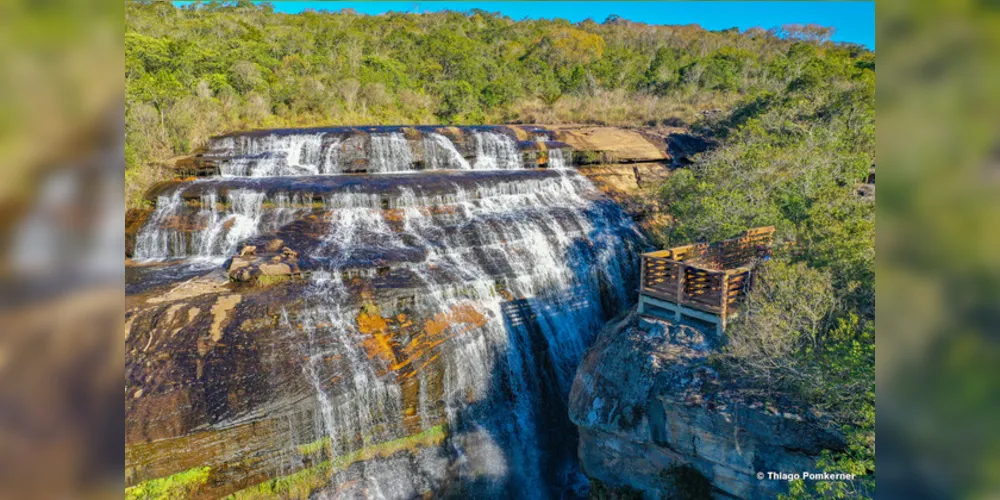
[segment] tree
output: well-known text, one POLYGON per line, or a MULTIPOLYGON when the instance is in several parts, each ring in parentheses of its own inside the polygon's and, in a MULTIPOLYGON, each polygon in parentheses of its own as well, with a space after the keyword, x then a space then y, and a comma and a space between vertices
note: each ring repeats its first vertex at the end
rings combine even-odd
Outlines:
POLYGON ((237 61, 231 68, 229 77, 235 89, 242 94, 246 94, 264 84, 260 69, 255 63, 248 61, 237 61))
POLYGON ((781 27, 781 35, 788 39, 801 40, 812 43, 822 43, 828 41, 835 33, 835 28, 831 27, 826 27, 815 24, 786 24, 781 27))
POLYGON ((788 358, 808 347, 815 347, 819 345, 830 314, 837 304, 829 274, 811 268, 801 262, 793 264, 777 260, 762 265, 757 273, 755 286, 741 307, 742 320, 736 323, 728 332, 728 345, 726 351, 745 372, 769 379, 779 379, 781 370, 788 364, 788 358))

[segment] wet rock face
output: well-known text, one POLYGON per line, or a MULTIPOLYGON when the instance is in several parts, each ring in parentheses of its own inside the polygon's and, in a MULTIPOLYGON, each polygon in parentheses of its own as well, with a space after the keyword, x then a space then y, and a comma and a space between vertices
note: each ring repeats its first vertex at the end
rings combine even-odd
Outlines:
POLYGON ((127 297, 126 434, 128 495, 215 497, 235 492, 239 496, 374 496, 374 490, 392 499, 434 494, 461 497, 559 497, 584 480, 575 462, 574 427, 567 418, 566 402, 576 365, 601 324, 634 301, 636 254, 644 248, 644 237, 619 206, 572 169, 564 147, 547 131, 526 127, 389 127, 385 128, 283 130, 242 133, 213 139, 208 155, 215 170, 198 167, 205 179, 178 179, 154 187, 148 194, 156 208, 137 219, 127 297))
MULTIPOLYGON (((178 497, 215 498, 232 493, 286 495, 290 488, 342 496, 377 487, 411 493, 393 498, 438 494, 502 496, 546 487, 531 477, 542 472, 530 454, 542 451, 547 429, 553 438, 566 439, 572 430, 559 427, 565 413, 557 385, 541 382, 554 375, 541 367, 556 347, 537 329, 522 330, 524 357, 503 361, 492 356, 509 356, 491 346, 497 339, 497 311, 460 303, 431 310, 364 286, 356 301, 337 304, 343 316, 335 317, 304 290, 305 282, 291 280, 268 287, 247 287, 215 275, 188 280, 129 298, 126 319, 126 483, 130 495, 168 490, 178 497), (535 374, 531 381, 500 375, 481 363, 494 364, 501 373, 504 363, 539 363, 519 368, 535 374), (525 433, 523 418, 551 419, 554 427, 525 433), (519 414, 521 404, 540 415, 519 414), (343 320, 348 324, 339 326, 322 323, 343 320), (517 386, 527 382, 540 388, 517 386)), ((530 307, 505 314, 525 325, 533 313, 530 307)))
POLYGON ((273 302, 290 299, 289 294, 272 291, 268 294, 236 292, 219 278, 199 278, 154 291, 142 297, 132 297, 126 315, 126 486, 133 486, 155 478, 163 478, 195 468, 208 467, 211 473, 197 491, 202 497, 216 497, 253 478, 255 473, 274 472, 290 465, 280 452, 292 439, 287 435, 290 423, 295 421, 307 436, 311 431, 300 422, 311 422, 314 402, 300 396, 307 390, 294 356, 295 347, 277 331, 273 302), (259 412, 262 407, 271 407, 266 417, 242 424, 236 419, 259 412))
MULTIPOLYGON (((205 472, 196 484, 177 484, 173 493, 202 498, 215 498, 301 471, 298 487, 318 490, 328 484, 351 483, 356 475, 366 473, 354 464, 387 459, 412 464, 415 474, 406 476, 414 491, 421 494, 446 487, 447 452, 441 447, 447 432, 442 378, 462 342, 470 341, 487 320, 482 312, 464 305, 426 316, 410 311, 385 312, 370 295, 356 304, 344 304, 360 337, 357 352, 379 380, 400 388, 400 407, 380 408, 372 401, 358 401, 359 406, 369 402, 371 412, 390 410, 394 413, 378 416, 384 423, 400 422, 398 431, 366 429, 359 423, 353 435, 329 436, 316 395, 316 384, 321 384, 332 398, 365 398, 340 354, 312 355, 309 336, 317 329, 300 283, 290 282, 267 288, 237 286, 218 277, 196 278, 130 299, 126 328, 126 486, 138 491, 156 491, 156 483, 188 476, 192 470, 205 472), (430 475, 434 480, 418 480, 419 475, 430 475)), ((465 449, 474 454, 476 442, 465 449)))
POLYGON ((793 471, 814 470, 815 461, 824 449, 844 449, 842 438, 803 412, 791 409, 777 410, 729 387, 706 361, 713 347, 703 334, 689 327, 644 320, 642 328, 632 323, 603 333, 586 355, 578 371, 570 397, 570 419, 580 428, 579 456, 588 475, 610 485, 635 487, 653 498, 675 488, 677 466, 689 464, 712 485, 715 497, 724 498, 770 499, 787 490, 787 482, 756 479, 757 471, 793 471))

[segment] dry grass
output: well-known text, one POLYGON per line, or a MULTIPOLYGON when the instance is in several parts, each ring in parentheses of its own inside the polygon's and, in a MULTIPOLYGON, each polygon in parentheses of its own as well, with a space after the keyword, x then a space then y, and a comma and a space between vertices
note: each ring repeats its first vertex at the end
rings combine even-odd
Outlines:
POLYGON ((681 125, 694 123, 703 111, 727 108, 738 99, 737 95, 696 93, 673 96, 658 96, 642 92, 634 93, 621 89, 611 90, 598 89, 590 95, 583 96, 573 95, 564 96, 550 106, 539 99, 523 100, 514 105, 513 111, 519 123, 569 123, 623 126, 653 126, 663 124, 681 125))

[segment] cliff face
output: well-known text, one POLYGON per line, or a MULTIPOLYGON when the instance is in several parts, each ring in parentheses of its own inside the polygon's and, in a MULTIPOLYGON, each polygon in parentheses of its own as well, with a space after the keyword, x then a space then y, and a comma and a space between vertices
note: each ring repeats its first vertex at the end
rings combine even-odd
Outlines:
POLYGON ((819 420, 800 411, 772 407, 730 387, 709 364, 708 355, 715 346, 695 328, 644 319, 637 325, 634 318, 606 330, 588 351, 576 375, 569 401, 570 419, 580 428, 579 457, 588 476, 611 486, 628 486, 642 491, 647 498, 668 498, 706 479, 716 498, 770 499, 787 490, 786 481, 756 479, 757 473, 812 471, 821 450, 843 448, 842 438, 824 428, 819 420), (704 479, 679 472, 684 464, 694 468, 704 479))
POLYGON ((626 213, 573 167, 570 147, 539 127, 379 127, 343 128, 248 131, 214 138, 206 152, 176 164, 177 178, 150 189, 148 213, 132 213, 125 318, 126 496, 181 498, 254 497, 363 497, 558 498, 587 481, 578 470, 565 403, 579 359, 603 323, 631 304, 644 237, 626 213))

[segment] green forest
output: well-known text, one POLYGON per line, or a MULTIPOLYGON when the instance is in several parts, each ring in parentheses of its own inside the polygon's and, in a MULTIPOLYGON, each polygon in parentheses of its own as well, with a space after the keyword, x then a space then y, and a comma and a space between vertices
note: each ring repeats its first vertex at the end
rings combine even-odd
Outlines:
POLYGON ((146 188, 167 176, 159 165, 204 145, 210 136, 235 130, 268 127, 376 124, 586 123, 631 126, 683 125, 719 144, 641 195, 664 216, 659 245, 726 238, 753 226, 776 225, 777 246, 716 364, 747 390, 799 402, 841 427, 850 445, 846 451, 823 458, 827 470, 861 474, 866 479, 852 483, 794 484, 792 497, 850 497, 874 494, 875 201, 858 194, 858 186, 875 166, 875 53, 859 45, 830 42, 831 30, 811 25, 768 29, 708 31, 696 26, 644 25, 617 18, 572 23, 560 20, 517 20, 484 11, 369 16, 347 11, 287 15, 243 1, 236 3, 209 2, 178 9, 168 2, 126 3, 126 198, 129 207, 139 207, 146 188))
POLYGON ((125 7, 127 156, 128 206, 137 206, 142 190, 160 177, 155 165, 203 145, 209 136, 234 130, 268 127, 373 124, 594 123, 621 125, 698 122, 703 110, 727 110, 746 97, 838 80, 851 83, 873 67, 874 55, 862 47, 825 43, 830 31, 812 26, 791 26, 775 30, 709 32, 696 26, 652 26, 612 18, 574 24, 558 20, 516 20, 482 11, 371 16, 349 12, 280 14, 265 4, 211 2, 178 9, 168 2, 128 2, 125 7))

